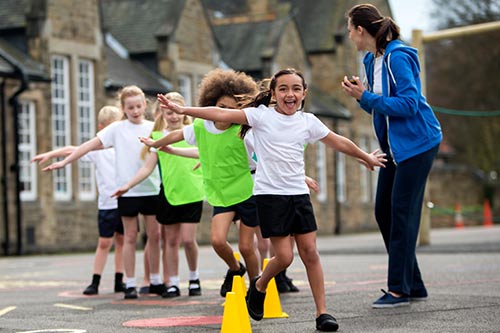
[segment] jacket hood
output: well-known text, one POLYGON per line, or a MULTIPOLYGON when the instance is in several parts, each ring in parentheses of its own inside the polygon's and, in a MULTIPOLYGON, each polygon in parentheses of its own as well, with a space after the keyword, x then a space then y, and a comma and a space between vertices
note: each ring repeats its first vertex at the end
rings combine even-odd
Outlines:
POLYGON ((405 44, 403 41, 399 40, 393 40, 387 44, 386 51, 384 55, 384 59, 385 58, 390 54, 394 52, 404 52, 410 56, 413 61, 414 64, 420 73, 420 67, 418 55, 418 50, 405 44))

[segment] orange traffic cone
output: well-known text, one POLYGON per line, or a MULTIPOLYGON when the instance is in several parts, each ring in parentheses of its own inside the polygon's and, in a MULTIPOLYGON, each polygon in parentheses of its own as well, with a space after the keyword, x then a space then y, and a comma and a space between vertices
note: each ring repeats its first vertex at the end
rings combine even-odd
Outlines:
POLYGON ((461 206, 458 202, 455 206, 454 216, 455 228, 459 228, 460 229, 464 227, 464 223, 462 214, 461 210, 461 206))
MULTIPOLYGON (((269 282, 266 290, 266 294, 264 304, 264 313, 263 318, 288 318, 289 316, 287 313, 282 311, 279 295, 274 276, 269 282)), ((268 265, 269 258, 265 258, 264 261, 263 270, 268 265)))
POLYGON ((485 199, 483 207, 483 223, 484 227, 491 227, 493 226, 493 222, 491 208, 490 203, 488 199, 485 199))

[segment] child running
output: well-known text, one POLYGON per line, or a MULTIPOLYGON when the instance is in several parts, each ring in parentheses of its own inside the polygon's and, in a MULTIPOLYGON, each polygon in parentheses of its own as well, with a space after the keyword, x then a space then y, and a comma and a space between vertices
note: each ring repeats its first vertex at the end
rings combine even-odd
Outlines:
POLYGON ((290 265, 293 260, 293 248, 289 237, 294 236, 300 258, 305 266, 310 286, 316 306, 316 329, 323 331, 337 331, 339 326, 335 318, 327 313, 326 306, 323 271, 316 245, 317 227, 305 179, 304 155, 303 150, 305 144, 320 141, 334 149, 356 158, 370 170, 377 166, 384 167, 385 155, 376 151, 370 154, 363 151, 350 140, 331 131, 316 116, 302 111, 307 91, 307 87, 303 74, 294 69, 288 68, 277 72, 271 79, 269 89, 256 96, 250 107, 238 110, 215 107, 184 107, 171 102, 162 95, 157 96, 163 107, 178 113, 219 122, 239 123, 251 126, 255 140, 255 150, 259 160, 255 176, 254 194, 256 199, 261 230, 263 237, 270 238, 275 254, 261 275, 252 279, 248 292, 247 303, 250 316, 255 320, 261 320, 263 316, 263 309, 267 286, 271 279, 290 265), (272 98, 275 102, 274 107, 268 107, 272 98))
MULTIPOLYGON (((116 187, 115 178, 115 152, 113 148, 96 151, 92 151, 81 157, 81 161, 88 161, 94 163, 98 193, 98 225, 99 237, 94 259, 92 282, 82 293, 86 295, 98 295, 101 276, 105 266, 108 254, 113 244, 113 237, 115 244, 115 254, 114 258, 115 270, 114 292, 125 292, 125 286, 123 282, 123 252, 124 234, 123 225, 118 210, 117 199, 110 197, 116 187)), ((123 115, 119 108, 112 106, 103 106, 98 113, 98 129, 101 130, 110 124, 121 119, 123 115)), ((77 146, 67 146, 62 148, 41 154, 35 156, 32 161, 42 164, 52 158, 61 157, 66 157, 76 150, 77 146)))
MULTIPOLYGON (((144 114, 147 104, 144 92, 138 87, 133 85, 124 87, 121 91, 119 97, 121 108, 126 116, 125 120, 114 122, 99 132, 97 136, 80 145, 77 149, 63 160, 50 165, 43 171, 61 168, 78 159, 90 151, 111 147, 115 148, 116 156, 115 167, 117 184, 124 184, 145 164, 140 155, 143 146, 137 141, 137 137, 150 135, 154 123, 145 119, 144 114)), ((160 226, 155 218, 157 207, 160 182, 158 170, 155 170, 149 177, 122 196, 118 198, 118 209, 123 223, 125 240, 123 252, 126 281, 125 299, 136 299, 138 295, 136 290, 137 284, 135 276, 135 256, 139 222, 138 215, 142 214, 144 218, 149 249, 150 283, 149 292, 161 295, 166 290, 160 275, 160 226)))
MULTIPOLYGON (((150 175, 159 164, 162 181, 158 209, 156 220, 162 225, 163 249, 163 266, 166 273, 164 277, 167 284, 166 290, 161 296, 166 298, 177 297, 181 295, 179 287, 179 247, 182 242, 184 248, 189 269, 189 283, 188 292, 189 296, 201 296, 201 288, 198 269, 198 245, 196 239, 197 225, 200 221, 202 213, 204 193, 203 188, 203 181, 201 169, 196 167, 198 160, 177 156, 161 151, 154 153, 149 153, 143 166, 130 180, 112 195, 121 196, 150 175)), ((158 139, 175 130, 180 130, 191 122, 189 116, 179 115, 168 109, 163 109, 157 118, 151 135, 152 139, 158 139)), ((179 93, 171 92, 165 96, 178 104, 185 105, 185 100, 179 93)), ((172 145, 167 151, 178 148, 185 149, 192 147, 183 140, 172 145)), ((193 147, 195 156, 198 154, 197 148, 193 147)))
MULTIPOLYGON (((213 207, 213 215, 211 223, 211 243, 216 253, 229 266, 219 294, 224 297, 232 288, 233 275, 243 276, 247 269, 250 279, 259 275, 259 265, 253 242, 255 229, 258 225, 255 201, 252 194, 253 182, 249 167, 249 161, 244 142, 238 135, 241 126, 229 121, 212 121, 196 119, 192 125, 185 127, 181 130, 174 131, 159 140, 154 141, 148 138, 141 138, 142 142, 149 146, 159 147, 183 140, 198 147, 200 160, 203 171, 203 175, 207 200, 213 207), (239 236, 238 247, 247 267, 235 259, 233 250, 227 239, 228 232, 231 224, 240 217, 242 222, 239 229, 239 236)), ((208 73, 200 84, 198 105, 237 108, 239 98, 246 96, 254 97, 258 90, 257 85, 253 79, 246 74, 228 70, 217 69, 208 73)))

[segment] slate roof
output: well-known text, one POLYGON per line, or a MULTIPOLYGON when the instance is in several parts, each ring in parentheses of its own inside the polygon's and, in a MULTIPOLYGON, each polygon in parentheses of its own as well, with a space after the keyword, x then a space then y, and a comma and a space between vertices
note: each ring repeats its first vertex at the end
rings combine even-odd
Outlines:
POLYGON ((220 45, 224 61, 231 67, 241 71, 252 72, 261 71, 263 66, 262 61, 263 58, 270 58, 275 54, 277 45, 287 23, 289 19, 282 19, 280 20, 233 24, 215 25, 212 27, 220 45))
POLYGON ((25 24, 26 19, 25 16, 29 8, 30 0, 2 0, 0 3, 0 29, 9 29, 14 28, 25 27, 26 23, 25 24))
POLYGON ((155 36, 169 36, 174 33, 186 1, 187 0, 100 0, 100 4, 103 17, 102 24, 105 31, 109 32, 131 53, 145 53, 157 51, 157 44, 155 36))
POLYGON ((49 81, 50 79, 48 72, 41 63, 35 61, 24 53, 13 47, 7 42, 4 39, 0 38, 0 76, 9 77, 15 77, 19 74, 16 73, 16 67, 19 67, 27 75, 29 80, 40 81, 49 81))
POLYGON ((124 86, 133 84, 139 86, 147 94, 155 96, 158 93, 164 93, 172 90, 172 84, 147 68, 139 62, 130 60, 129 58, 122 58, 108 46, 106 46, 107 74, 105 85, 106 89, 116 90, 120 89, 124 86))
POLYGON ((308 94, 306 100, 305 110, 319 116, 346 120, 350 120, 352 116, 351 112, 342 104, 334 97, 326 92, 322 91, 317 87, 313 84, 308 86, 308 94))

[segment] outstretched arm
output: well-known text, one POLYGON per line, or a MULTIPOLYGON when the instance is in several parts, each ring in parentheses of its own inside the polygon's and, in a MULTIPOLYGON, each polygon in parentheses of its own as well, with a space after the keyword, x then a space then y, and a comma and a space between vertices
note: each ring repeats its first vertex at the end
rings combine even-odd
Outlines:
POLYGON ((216 107, 184 107, 177 104, 169 100, 162 94, 158 94, 157 97, 161 107, 169 109, 179 114, 186 114, 196 118, 200 118, 214 121, 225 122, 240 124, 248 124, 246 116, 243 110, 235 109, 228 109, 216 107))
POLYGON ((34 158, 30 161, 33 162, 31 163, 36 162, 40 165, 44 163, 53 158, 61 157, 65 157, 69 155, 78 148, 75 146, 66 146, 64 147, 47 152, 39 154, 33 157, 34 158))
POLYGON ((199 158, 199 154, 198 149, 197 147, 184 147, 186 148, 178 147, 173 147, 169 145, 167 146, 163 146, 159 149, 162 151, 173 155, 197 159, 199 158))
POLYGON ((381 153, 378 149, 370 154, 362 150, 349 139, 345 137, 330 131, 328 135, 320 140, 325 144, 336 150, 356 158, 360 160, 369 170, 373 170, 377 166, 382 167, 386 166, 382 163, 388 161, 385 159, 386 153, 381 153))
POLYGON ((48 171, 57 169, 61 168, 74 161, 78 159, 90 151, 95 150, 102 149, 103 145, 100 139, 97 136, 87 141, 79 146, 69 155, 63 160, 52 164, 41 170, 44 171, 48 171))
POLYGON ((122 186, 115 192, 112 195, 112 197, 118 197, 128 192, 131 188, 135 186, 148 177, 153 171, 157 164, 158 160, 156 153, 149 153, 144 164, 128 182, 122 186))
POLYGON ((146 137, 139 137, 139 140, 144 144, 150 147, 158 148, 164 146, 184 140, 184 136, 183 131, 182 129, 178 129, 169 133, 169 134, 157 140, 153 140, 152 138, 146 137))

